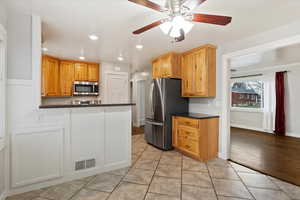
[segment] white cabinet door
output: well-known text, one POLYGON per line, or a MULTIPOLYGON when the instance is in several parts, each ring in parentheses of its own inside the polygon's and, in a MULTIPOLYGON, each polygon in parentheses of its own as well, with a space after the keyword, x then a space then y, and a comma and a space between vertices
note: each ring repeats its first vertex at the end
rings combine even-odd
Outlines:
POLYGON ((131 162, 131 107, 129 106, 127 107, 106 107, 105 110, 105 167, 107 168, 116 166, 124 164, 125 166, 131 162))
POLYGON ((71 115, 71 137, 72 159, 72 169, 75 170, 75 162, 88 160, 95 159, 96 163, 96 168, 103 166, 104 154, 104 113, 103 108, 73 108, 71 115))

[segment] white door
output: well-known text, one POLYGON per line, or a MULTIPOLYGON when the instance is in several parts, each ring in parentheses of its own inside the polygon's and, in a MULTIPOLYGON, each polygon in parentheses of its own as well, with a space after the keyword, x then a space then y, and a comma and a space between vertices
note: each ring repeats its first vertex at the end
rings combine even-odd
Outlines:
POLYGON ((105 95, 106 102, 104 103, 113 103, 111 104, 118 103, 128 103, 129 101, 129 87, 128 74, 126 73, 107 73, 106 78, 106 97, 105 95))
POLYGON ((5 100, 6 96, 5 89, 5 75, 6 71, 5 68, 5 45, 3 39, 2 41, 0 36, 0 141, 0 149, 1 147, 1 141, 2 143, 5 135, 5 100))
POLYGON ((145 122, 145 81, 143 80, 137 82, 137 99, 136 103, 137 103, 138 117, 138 124, 139 126, 143 126, 145 122))

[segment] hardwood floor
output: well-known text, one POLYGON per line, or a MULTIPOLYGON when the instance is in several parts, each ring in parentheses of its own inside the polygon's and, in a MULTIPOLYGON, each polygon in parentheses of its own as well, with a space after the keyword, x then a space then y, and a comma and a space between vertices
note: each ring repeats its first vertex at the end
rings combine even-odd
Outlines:
POLYGON ((231 128, 231 159, 232 161, 245 166, 263 173, 286 181, 300 186, 300 138, 296 138, 279 136, 275 136, 271 134, 249 130, 235 128, 231 128))
POLYGON ((134 127, 133 125, 132 130, 132 135, 144 134, 144 126, 138 127, 134 127))

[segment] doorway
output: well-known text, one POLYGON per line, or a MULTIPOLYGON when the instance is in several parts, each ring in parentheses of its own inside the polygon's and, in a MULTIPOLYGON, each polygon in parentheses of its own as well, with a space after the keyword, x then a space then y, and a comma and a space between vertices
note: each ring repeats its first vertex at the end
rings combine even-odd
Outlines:
POLYGON ((267 175, 292 183, 296 185, 300 185, 300 126, 297 120, 297 114, 300 110, 297 102, 298 96, 297 90, 300 84, 297 77, 300 75, 300 58, 297 52, 300 52, 300 43, 295 43, 283 44, 279 42, 280 46, 270 48, 267 44, 268 49, 261 47, 261 50, 254 53, 247 50, 245 54, 238 54, 234 56, 230 56, 227 61, 227 66, 230 70, 228 73, 228 118, 230 135, 228 143, 229 144, 229 157, 231 161, 255 170, 267 175), (279 94, 275 92, 276 84, 275 77, 278 72, 284 73, 284 83, 285 89, 283 94, 285 101, 285 114, 286 118, 285 123, 286 128, 285 135, 279 136, 274 133, 275 127, 276 105, 276 98, 279 94))

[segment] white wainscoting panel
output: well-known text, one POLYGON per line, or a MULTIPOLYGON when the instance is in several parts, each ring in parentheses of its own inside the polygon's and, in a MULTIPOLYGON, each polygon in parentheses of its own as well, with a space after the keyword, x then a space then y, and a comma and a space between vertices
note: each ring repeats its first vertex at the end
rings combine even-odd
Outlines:
POLYGON ((105 167, 117 165, 123 163, 130 162, 131 158, 131 106, 127 107, 106 107, 105 110, 105 167))
POLYGON ((20 131, 13 133, 12 138, 11 146, 12 152, 12 187, 18 187, 48 180, 61 177, 63 174, 63 142, 64 128, 55 127, 43 128, 39 127, 37 128, 31 128, 27 130, 20 131))
POLYGON ((85 160, 92 159, 96 159, 96 167, 103 166, 104 156, 104 108, 73 108, 71 114, 71 137, 72 159, 72 170, 75 170, 75 162, 85 160))

